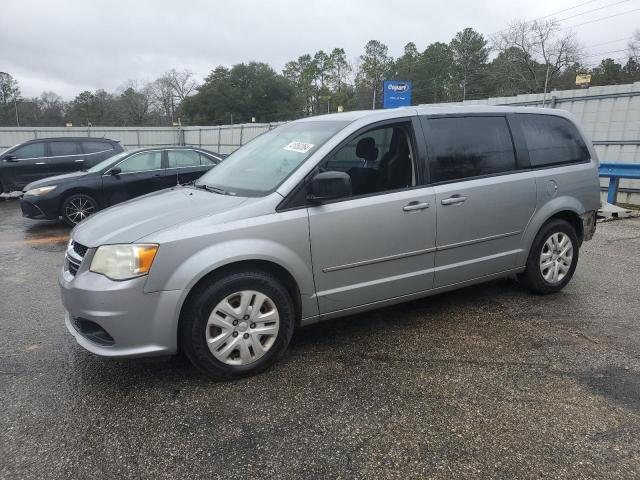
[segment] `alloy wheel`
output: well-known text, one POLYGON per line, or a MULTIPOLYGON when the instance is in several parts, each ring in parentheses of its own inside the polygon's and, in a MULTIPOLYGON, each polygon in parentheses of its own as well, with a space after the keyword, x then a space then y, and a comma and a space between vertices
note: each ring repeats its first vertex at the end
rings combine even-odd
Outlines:
POLYGON ((555 232, 546 240, 541 251, 539 264, 541 273, 545 281, 551 284, 556 284, 561 282, 569 272, 573 261, 573 244, 569 236, 562 232, 555 232))
POLYGON ((95 205, 89 200, 85 198, 79 197, 71 200, 68 204, 65 209, 65 215, 72 223, 76 224, 83 220, 87 217, 94 213, 96 209, 95 205))

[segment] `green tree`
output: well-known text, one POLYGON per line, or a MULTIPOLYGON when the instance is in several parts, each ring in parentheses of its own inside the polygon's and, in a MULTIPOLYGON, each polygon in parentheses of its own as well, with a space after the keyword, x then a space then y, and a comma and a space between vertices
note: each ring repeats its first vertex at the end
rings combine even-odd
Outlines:
POLYGON ((291 61, 286 64, 283 73, 284 77, 288 79, 295 87, 304 107, 304 114, 309 115, 314 115, 317 103, 316 98, 317 91, 315 81, 317 74, 317 66, 313 58, 308 54, 300 56, 296 61, 291 61))
POLYGON ((454 75, 453 53, 449 45, 441 42, 436 42, 429 45, 421 55, 418 65, 418 72, 414 84, 414 102, 418 104, 421 103, 435 103, 448 101, 452 101, 452 86, 454 75))
POLYGON ((609 85, 623 83, 626 76, 622 65, 609 58, 604 58, 598 66, 592 69, 591 74, 592 76, 590 84, 595 86, 600 85, 609 85))
POLYGON ((415 84, 419 77, 425 73, 421 68, 421 55, 414 42, 410 42, 404 46, 404 54, 396 59, 393 66, 394 78, 398 80, 412 81, 415 84))
POLYGON ((384 80, 390 73, 391 68, 393 64, 393 58, 388 55, 388 47, 382 43, 376 40, 371 40, 366 44, 364 54, 360 56, 361 64, 356 79, 356 83, 361 92, 363 97, 368 100, 368 104, 374 109, 382 105, 382 89, 384 80))
POLYGON ((623 68, 624 74, 624 83, 632 83, 640 81, 640 59, 633 57, 629 57, 627 62, 623 68))
POLYGON ((83 91, 75 97, 75 99, 71 102, 69 116, 72 123, 77 126, 92 124, 96 121, 94 109, 93 96, 92 92, 88 91, 83 91))
POLYGON ((334 48, 330 55, 330 69, 328 79, 329 84, 334 92, 337 93, 341 91, 344 86, 349 86, 349 81, 352 71, 352 67, 348 60, 344 49, 340 48, 334 48))
POLYGON ((184 112, 191 124, 230 124, 232 117, 234 123, 250 122, 253 116, 259 122, 266 122, 286 120, 298 117, 301 112, 294 86, 285 78, 277 73, 266 63, 252 62, 248 64, 237 64, 229 69, 221 66, 212 71, 196 94, 186 98, 183 104, 184 112))
POLYGON ((453 55, 453 61, 457 79, 462 90, 462 100, 466 99, 468 94, 480 93, 473 90, 476 85, 476 80, 481 77, 485 65, 488 57, 488 53, 487 42, 481 34, 468 27, 457 33, 450 43, 450 47, 453 55))

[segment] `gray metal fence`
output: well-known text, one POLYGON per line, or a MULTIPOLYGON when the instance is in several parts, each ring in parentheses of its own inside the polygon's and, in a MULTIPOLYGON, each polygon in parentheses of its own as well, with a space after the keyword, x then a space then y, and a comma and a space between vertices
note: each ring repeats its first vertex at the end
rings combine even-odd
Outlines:
MULTIPOLYGON (((640 81, 632 84, 605 86, 550 92, 546 97, 542 94, 532 94, 465 101, 465 105, 481 104, 488 105, 542 106, 567 110, 574 114, 591 137, 602 161, 640 163, 640 81)), ((250 123, 237 125, 173 127, 0 127, 0 150, 33 138, 69 136, 105 137, 120 141, 124 148, 171 145, 196 145, 223 153, 229 153, 258 135, 281 123, 250 123)), ((629 180, 621 182, 621 188, 640 188, 640 182, 629 180)))
POLYGON ((229 153, 258 135, 275 127, 281 123, 273 123, 261 124, 251 123, 245 124, 221 126, 157 127, 0 127, 0 151, 15 145, 32 139, 54 137, 104 137, 119 141, 125 149, 150 146, 185 145, 196 145, 222 153, 229 153))

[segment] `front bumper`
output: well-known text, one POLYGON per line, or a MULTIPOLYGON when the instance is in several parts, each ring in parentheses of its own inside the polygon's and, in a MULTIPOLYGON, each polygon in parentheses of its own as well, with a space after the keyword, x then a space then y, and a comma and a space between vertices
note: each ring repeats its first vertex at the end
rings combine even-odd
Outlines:
POLYGON ((88 253, 74 277, 65 268, 60 272, 59 281, 63 305, 66 311, 65 322, 69 331, 83 348, 97 355, 111 357, 136 357, 171 354, 177 353, 178 307, 181 291, 176 290, 147 293, 143 291, 146 277, 117 282, 88 270, 92 255, 88 253), (108 345, 103 342, 97 342, 95 336, 89 335, 76 325, 84 323, 97 325, 111 337, 112 341, 108 345))
POLYGON ((57 209, 57 202, 52 199, 36 196, 22 196, 20 200, 22 215, 25 217, 33 219, 58 219, 59 217, 57 209))

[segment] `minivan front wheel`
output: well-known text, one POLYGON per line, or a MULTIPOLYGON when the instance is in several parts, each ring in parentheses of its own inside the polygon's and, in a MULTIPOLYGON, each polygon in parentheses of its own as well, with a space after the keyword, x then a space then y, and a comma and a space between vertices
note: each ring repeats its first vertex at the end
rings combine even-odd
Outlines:
POLYGON ((203 288, 191 299, 182 316, 180 336, 182 350, 193 364, 202 372, 215 379, 233 379, 257 373, 266 369, 286 350, 294 330, 295 320, 295 310, 289 292, 276 278, 266 272, 256 271, 240 271, 230 274, 203 288))
POLYGON ((89 216, 98 211, 98 204, 94 198, 85 194, 73 194, 66 198, 62 204, 61 211, 62 219, 70 226, 74 226, 89 216))
POLYGON ((527 262, 526 269, 521 278, 524 284, 535 293, 543 294, 554 293, 564 288, 572 278, 578 262, 579 250, 577 235, 572 225, 562 219, 554 219, 544 225, 538 233, 533 243, 527 262))

